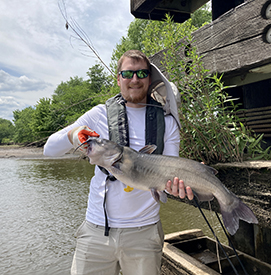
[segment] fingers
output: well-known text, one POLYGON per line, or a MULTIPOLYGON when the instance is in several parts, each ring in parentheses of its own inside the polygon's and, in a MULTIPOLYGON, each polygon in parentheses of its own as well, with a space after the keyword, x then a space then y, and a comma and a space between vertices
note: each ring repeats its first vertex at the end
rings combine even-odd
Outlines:
POLYGON ((183 199, 187 196, 188 199, 191 200, 195 197, 194 196, 192 189, 189 186, 185 187, 184 182, 183 180, 179 180, 176 176, 173 181, 173 183, 169 180, 166 185, 166 191, 171 194, 175 196, 179 196, 182 200, 183 199))
POLYGON ((189 200, 193 200, 194 196, 192 189, 188 186, 187 188, 186 186, 186 193, 189 200))
POLYGON ((179 189, 178 184, 179 182, 178 178, 175 177, 173 181, 173 183, 169 180, 166 185, 166 188, 167 192, 175 196, 178 196, 179 194, 179 189))
POLYGON ((181 180, 179 180, 179 197, 183 199, 183 197, 184 199, 186 195, 185 191, 184 182, 181 180))

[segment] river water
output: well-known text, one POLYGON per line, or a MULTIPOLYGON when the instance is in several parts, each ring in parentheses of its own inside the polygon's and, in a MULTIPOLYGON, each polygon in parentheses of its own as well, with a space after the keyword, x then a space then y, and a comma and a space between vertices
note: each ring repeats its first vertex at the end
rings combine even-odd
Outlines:
MULTIPOLYGON (((86 160, 70 159, 27 159, 1 158, 0 163, 0 255, 0 275, 68 275, 75 247, 75 241, 74 233, 84 219, 88 195, 89 183, 93 173, 93 167, 86 160)), ((170 199, 166 204, 161 204, 161 218, 165 234, 188 229, 199 228, 208 236, 212 236, 210 231, 197 208, 170 199)), ((205 210, 205 212, 219 237, 223 242, 223 233, 215 217, 205 210)))

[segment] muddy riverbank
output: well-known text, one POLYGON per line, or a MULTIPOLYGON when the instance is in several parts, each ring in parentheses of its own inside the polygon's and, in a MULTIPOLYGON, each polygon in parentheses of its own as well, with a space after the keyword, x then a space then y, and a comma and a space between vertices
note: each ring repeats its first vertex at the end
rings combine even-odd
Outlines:
MULTIPOLYGON (((28 147, 16 145, 2 145, 4 146, 0 146, 0 158, 52 158, 50 157, 45 157, 43 154, 43 147, 28 147)), ((73 154, 73 150, 71 150, 63 156, 60 158, 78 158, 81 156, 79 151, 74 153, 73 154)))

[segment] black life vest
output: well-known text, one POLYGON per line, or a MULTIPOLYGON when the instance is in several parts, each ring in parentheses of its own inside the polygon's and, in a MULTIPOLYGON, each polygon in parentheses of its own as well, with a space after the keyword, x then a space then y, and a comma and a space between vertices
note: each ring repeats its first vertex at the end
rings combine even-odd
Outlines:
MULTIPOLYGON (((110 140, 115 142, 122 146, 129 146, 129 130, 125 104, 126 102, 120 94, 119 94, 114 97, 109 99, 106 102, 107 114, 109 137, 110 140)), ((162 154, 164 149, 164 139, 165 127, 164 112, 161 104, 154 100, 152 97, 148 96, 147 101, 146 114, 145 145, 156 145, 157 147, 153 154, 162 154)))

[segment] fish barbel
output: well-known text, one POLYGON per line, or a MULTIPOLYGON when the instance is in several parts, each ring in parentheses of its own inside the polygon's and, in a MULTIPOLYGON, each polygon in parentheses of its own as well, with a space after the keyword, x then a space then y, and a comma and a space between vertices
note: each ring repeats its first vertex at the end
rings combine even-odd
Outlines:
POLYGON ((125 184, 134 188, 149 191, 151 191, 155 200, 159 200, 166 202, 167 197, 164 192, 167 181, 177 177, 184 181, 185 186, 190 186, 199 201, 211 201, 215 196, 219 204, 222 216, 225 227, 231 235, 235 234, 239 227, 239 219, 243 220, 249 223, 258 223, 257 219, 249 207, 242 202, 237 196, 227 189, 215 175, 218 172, 213 168, 193 160, 178 157, 150 154, 156 149, 156 145, 147 145, 138 152, 128 147, 118 145, 117 143, 104 139, 94 137, 90 137, 86 142, 88 145, 88 155, 90 163, 98 165, 103 167, 115 176, 119 180, 125 184))

